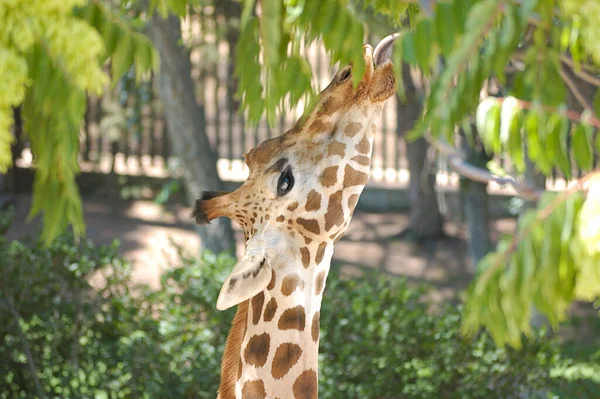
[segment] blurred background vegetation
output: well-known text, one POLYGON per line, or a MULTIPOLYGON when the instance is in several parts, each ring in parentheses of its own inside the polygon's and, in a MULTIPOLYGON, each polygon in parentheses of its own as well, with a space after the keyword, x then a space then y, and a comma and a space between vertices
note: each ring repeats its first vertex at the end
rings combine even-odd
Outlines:
POLYGON ((600 380, 598 342, 600 324, 594 304, 600 294, 600 184, 597 176, 600 151, 600 56, 597 0, 458 0, 436 1, 356 0, 222 0, 8 0, 0 3, 0 77, 5 84, 0 93, 0 208, 16 205, 18 218, 2 213, 0 304, 2 311, 2 397, 212 397, 218 383, 218 365, 231 314, 214 311, 215 295, 240 243, 239 232, 223 219, 196 230, 205 251, 200 260, 177 249, 172 264, 154 259, 158 284, 141 289, 117 246, 97 247, 83 237, 138 243, 153 228, 177 225, 191 230, 185 211, 201 190, 234 189, 247 174, 241 155, 265 139, 282 133, 294 123, 339 65, 353 63, 355 80, 362 75, 361 45, 400 31, 393 55, 399 84, 398 96, 388 102, 375 141, 371 178, 354 219, 358 229, 338 245, 377 244, 386 255, 360 247, 369 259, 339 261, 329 281, 323 312, 321 395, 327 397, 439 397, 441 391, 449 397, 594 397, 600 380), (424 289, 389 275, 411 275, 411 266, 423 263, 441 273, 447 285, 424 289), (152 200, 169 216, 140 226, 114 218, 152 200), (368 222, 374 212, 402 223, 393 233, 382 234, 368 222), (346 263, 354 267, 376 258, 381 274, 361 268, 358 277, 344 272, 346 263), (83 218, 102 206, 109 208, 86 225, 83 218), (446 244, 451 258, 438 256, 446 244), (22 239, 41 226, 41 234, 22 239), (510 228, 497 227, 508 219, 510 228))
MULTIPOLYGON (((218 312, 214 306, 221 284, 235 263, 231 255, 206 253, 200 258, 179 248, 179 258, 161 275, 158 289, 131 284, 131 264, 118 255, 118 243, 98 247, 89 241, 75 243, 72 235, 64 235, 46 247, 41 240, 10 241, 0 236, 2 310, 0 314, 1 360, 0 398, 209 398, 214 396, 219 382, 220 360, 234 311, 218 312)), ((487 333, 466 341, 460 333, 460 307, 452 303, 435 308, 424 299, 425 288, 410 288, 404 279, 390 279, 373 272, 358 280, 331 275, 322 310, 320 396, 324 398, 478 398, 554 397, 591 398, 600 386, 598 366, 575 361, 560 354, 558 341, 538 329, 521 350, 499 349, 487 333)), ((9 210, 1 213, 3 231, 12 218, 9 210)))

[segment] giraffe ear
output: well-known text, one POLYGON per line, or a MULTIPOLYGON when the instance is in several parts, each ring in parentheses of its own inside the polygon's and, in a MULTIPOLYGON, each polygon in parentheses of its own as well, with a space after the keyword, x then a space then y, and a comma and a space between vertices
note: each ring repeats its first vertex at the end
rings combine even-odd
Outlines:
POLYGON ((218 298, 216 307, 220 310, 225 310, 244 301, 253 297, 265 289, 268 285, 272 276, 271 267, 265 256, 264 252, 259 254, 247 254, 252 251, 248 251, 238 262, 224 283, 222 287, 218 298))

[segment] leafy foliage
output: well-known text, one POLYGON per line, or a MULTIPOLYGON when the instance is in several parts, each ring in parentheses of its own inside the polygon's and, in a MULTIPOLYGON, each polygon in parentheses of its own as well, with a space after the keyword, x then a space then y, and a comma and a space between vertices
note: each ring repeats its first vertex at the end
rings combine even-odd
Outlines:
POLYGON ((385 279, 374 276, 360 281, 342 280, 334 274, 328 277, 328 284, 321 314, 321 324, 324 330, 321 335, 321 353, 320 388, 323 397, 370 398, 421 398, 532 397, 544 397, 543 390, 551 386, 550 372, 555 364, 559 363, 555 346, 538 331, 521 352, 497 348, 488 335, 484 334, 471 341, 464 339, 460 332, 461 321, 460 310, 450 305, 443 306, 433 314, 422 298, 424 291, 410 289, 403 279, 385 279))
MULTIPOLYGON (((420 69, 429 80, 429 88, 422 118, 409 137, 416 138, 426 134, 453 143, 457 127, 469 133, 473 121, 487 153, 505 159, 511 167, 508 172, 522 177, 529 158, 537 170, 549 177, 557 171, 568 181, 577 173, 591 173, 600 150, 599 94, 592 105, 580 92, 581 83, 600 86, 600 46, 597 39, 599 32, 595 17, 600 7, 599 0, 448 0, 444 2, 380 0, 364 0, 355 4, 387 17, 391 25, 398 27, 400 35, 393 56, 400 83, 402 64, 420 69)), ((536 217, 528 215, 521 222, 518 246, 502 240, 497 251, 478 265, 482 273, 471 289, 466 308, 465 330, 473 335, 481 324, 490 329, 497 342, 519 346, 522 332, 527 333, 531 306, 536 306, 554 322, 563 319, 566 307, 575 298, 593 300, 599 293, 590 287, 599 286, 596 249, 600 242, 600 237, 587 221, 596 218, 599 211, 591 193, 586 201, 580 196, 571 197, 564 205, 557 206, 552 216, 542 213, 544 223, 535 222, 535 228, 529 225, 536 217), (555 226, 552 234, 539 234, 546 226, 555 226), (588 231, 586 241, 581 238, 584 231, 588 231), (580 218, 581 209, 585 210, 585 219, 580 218)), ((307 21, 313 21, 308 38, 320 36, 328 49, 342 51, 350 49, 358 54, 362 38, 347 35, 340 22, 329 16, 348 10, 335 2, 329 2, 316 12, 310 0, 282 1, 283 21, 290 21, 286 32, 304 32, 307 21), (288 18, 288 13, 296 9, 298 18, 288 18)), ((259 117, 262 111, 247 104, 258 98, 262 88, 256 79, 261 52, 265 55, 266 70, 270 69, 269 56, 273 61, 282 37, 263 34, 254 44, 251 57, 257 64, 247 69, 240 89, 253 117, 259 117)), ((254 104, 271 112, 282 97, 274 101, 254 104)), ((259 18, 258 25, 275 23, 268 11, 259 18)), ((296 77, 283 70, 277 82, 290 82, 296 77)), ((351 8, 350 20, 361 14, 351 8)), ((278 56, 282 59, 287 47, 282 45, 278 56)))
POLYGON ((0 37, 0 78, 7 83, 0 92, 0 172, 5 172, 11 161, 10 153, 12 117, 12 108, 22 106, 26 131, 30 141, 37 169, 34 188, 34 197, 30 218, 40 212, 44 213, 44 239, 48 242, 57 236, 67 225, 72 224, 77 235, 83 233, 84 225, 79 194, 75 181, 75 175, 78 171, 79 129, 84 116, 87 92, 99 94, 110 80, 102 67, 104 60, 111 56, 112 76, 115 81, 134 63, 139 76, 147 72, 158 63, 149 41, 115 18, 112 11, 99 1, 73 0, 37 0, 33 1, 13 0, 0 2, 0 23, 3 27, 0 37))
POLYGON ((497 252, 490 253, 479 263, 481 274, 472 287, 465 305, 463 331, 469 335, 475 335, 481 325, 485 326, 499 345, 507 344, 520 348, 522 331, 531 336, 530 319, 533 306, 541 311, 554 326, 565 319, 567 308, 574 299, 593 300, 600 295, 600 185, 597 177, 590 189, 587 199, 580 193, 572 189, 561 194, 546 194, 538 205, 538 211, 530 210, 520 219, 517 235, 504 237, 499 242, 497 252))
MULTIPOLYGON (((117 256, 118 244, 98 248, 88 241, 75 244, 72 237, 62 236, 46 247, 42 241, 9 241, 0 235, 0 256, 3 260, 0 282, 0 394, 0 398, 39 397, 88 398, 213 398, 219 382, 219 365, 233 313, 217 311, 214 306, 222 282, 235 262, 230 256, 205 254, 199 259, 180 252, 178 264, 164 271, 159 289, 132 288, 131 266, 117 256)), ((557 356, 555 342, 541 336, 530 342, 523 353, 495 348, 489 336, 482 334, 474 341, 465 341, 459 333, 460 310, 449 306, 435 313, 420 299, 423 292, 409 288, 404 281, 373 276, 360 282, 343 280, 334 274, 330 277, 323 305, 320 380, 321 398, 374 398, 378 397, 435 398, 443 391, 446 397, 479 397, 493 393, 495 397, 514 397, 520 393, 537 393, 539 388, 553 385, 550 374, 570 367, 557 356)), ((0 212, 0 231, 4 231, 10 217, 0 212)))
POLYGON ((246 0, 244 4, 240 37, 236 51, 237 59, 245 61, 236 63, 236 73, 239 77, 238 94, 243 98, 243 107, 247 111, 250 121, 257 122, 265 112, 270 123, 274 123, 277 109, 282 110, 284 105, 294 107, 308 92, 307 103, 314 93, 311 86, 311 67, 300 54, 301 46, 308 46, 317 39, 321 39, 330 56, 332 63, 353 64, 353 80, 356 85, 362 77, 365 67, 361 50, 364 33, 363 25, 355 18, 343 0, 334 0, 325 2, 317 0, 295 0, 287 1, 275 0, 261 1, 261 17, 251 16, 256 5, 254 0, 246 0))
POLYGON ((75 245, 72 237, 60 237, 47 247, 41 241, 26 243, 0 238, 0 254, 3 260, 0 283, 1 361, 0 398, 39 397, 84 398, 164 398, 171 397, 202 398, 213 397, 218 385, 220 360, 233 312, 219 312, 213 307, 219 288, 215 281, 222 281, 234 261, 231 257, 206 255, 200 260, 182 257, 180 267, 168 271, 162 277, 160 290, 132 289, 131 266, 117 256, 118 244, 98 248, 88 241, 75 245))

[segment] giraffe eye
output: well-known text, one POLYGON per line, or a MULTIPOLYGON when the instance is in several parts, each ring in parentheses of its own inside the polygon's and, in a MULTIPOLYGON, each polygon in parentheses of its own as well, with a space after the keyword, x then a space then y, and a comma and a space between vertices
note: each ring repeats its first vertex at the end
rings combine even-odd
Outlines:
POLYGON ((277 185, 277 195, 282 196, 286 194, 293 188, 294 184, 294 179, 290 165, 280 174, 277 185))
POLYGON ((346 80, 351 76, 351 69, 352 68, 348 67, 341 71, 341 72, 338 78, 338 83, 344 82, 346 80))

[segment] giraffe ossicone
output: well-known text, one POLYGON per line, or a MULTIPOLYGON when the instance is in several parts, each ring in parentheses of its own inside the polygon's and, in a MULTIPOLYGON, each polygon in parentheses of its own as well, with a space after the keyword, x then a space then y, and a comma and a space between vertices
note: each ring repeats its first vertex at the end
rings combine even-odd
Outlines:
POLYGON ((221 368, 221 380, 217 399, 258 399, 273 398, 315 399, 318 395, 318 355, 320 308, 335 244, 345 232, 369 175, 374 133, 385 101, 396 92, 395 75, 387 54, 396 36, 390 36, 381 41, 374 51, 370 45, 363 46, 365 72, 358 87, 352 87, 352 66, 342 67, 336 74, 329 86, 320 93, 315 107, 283 135, 263 142, 244 156, 250 172, 246 181, 234 192, 204 192, 195 205, 193 214, 200 225, 220 216, 229 217, 243 227, 246 243, 245 253, 238 261, 223 285, 217 303, 218 310, 239 305, 227 341, 221 368))

